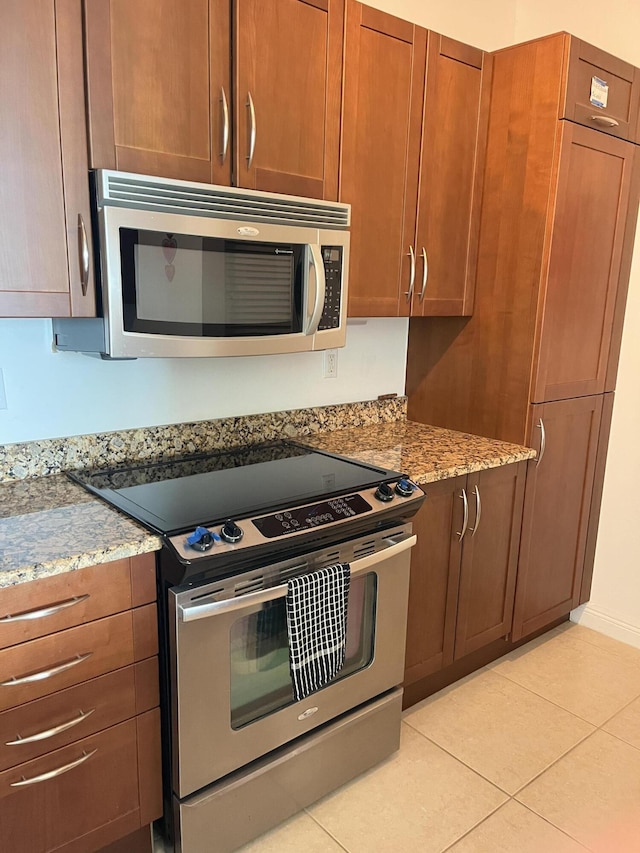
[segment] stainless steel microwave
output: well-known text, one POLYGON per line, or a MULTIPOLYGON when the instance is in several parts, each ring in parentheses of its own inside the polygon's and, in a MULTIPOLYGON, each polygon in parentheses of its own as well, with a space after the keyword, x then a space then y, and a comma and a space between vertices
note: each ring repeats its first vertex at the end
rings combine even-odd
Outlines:
POLYGON ((345 345, 350 208, 345 204, 105 170, 92 172, 92 194, 97 235, 98 317, 53 320, 56 349, 96 353, 109 358, 234 356, 300 352, 340 347, 345 345))

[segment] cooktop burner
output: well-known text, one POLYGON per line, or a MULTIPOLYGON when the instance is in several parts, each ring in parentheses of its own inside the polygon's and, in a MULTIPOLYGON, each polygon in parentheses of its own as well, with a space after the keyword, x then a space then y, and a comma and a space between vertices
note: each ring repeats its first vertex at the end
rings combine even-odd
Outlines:
POLYGON ((159 533, 171 536, 228 519, 243 518, 285 507, 290 508, 321 499, 337 496, 400 478, 402 474, 319 451, 293 442, 284 441, 273 444, 246 446, 231 450, 140 465, 107 469, 70 472, 71 477, 92 492, 159 533))

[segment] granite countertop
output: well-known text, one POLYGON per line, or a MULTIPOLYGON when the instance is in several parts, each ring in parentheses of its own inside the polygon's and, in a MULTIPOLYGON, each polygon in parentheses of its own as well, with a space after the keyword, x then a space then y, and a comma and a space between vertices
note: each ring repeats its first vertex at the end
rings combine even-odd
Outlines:
MULTIPOLYGON (((161 539, 66 478, 62 473, 0 484, 0 588, 89 566, 156 550, 161 547, 161 539)), ((349 428, 298 437, 302 443, 387 468, 409 474, 416 483, 423 484, 535 457, 535 451, 520 446, 406 421, 397 421, 349 428)))
POLYGON ((161 547, 161 539, 69 480, 62 474, 47 476, 0 484, 0 589, 20 583, 156 550, 161 547))
POLYGON ((482 437, 409 421, 398 422, 340 430, 304 437, 304 443, 327 451, 351 457, 360 461, 408 474, 415 483, 422 485, 452 477, 529 459, 536 457, 536 451, 529 448, 482 437))

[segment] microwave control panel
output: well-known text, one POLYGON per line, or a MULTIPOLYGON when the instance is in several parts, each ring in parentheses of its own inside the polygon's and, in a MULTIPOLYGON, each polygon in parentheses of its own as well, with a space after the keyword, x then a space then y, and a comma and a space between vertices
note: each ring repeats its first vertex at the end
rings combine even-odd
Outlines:
POLYGON ((317 330, 323 330, 339 328, 340 322, 342 267, 342 257, 343 249, 339 246, 322 246, 322 256, 324 265, 326 285, 324 308, 317 330))

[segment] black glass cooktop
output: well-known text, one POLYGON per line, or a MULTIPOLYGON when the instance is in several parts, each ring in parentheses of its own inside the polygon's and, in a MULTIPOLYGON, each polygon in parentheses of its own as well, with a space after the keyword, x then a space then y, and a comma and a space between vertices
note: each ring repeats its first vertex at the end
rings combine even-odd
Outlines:
POLYGON ((131 467, 69 472, 71 477, 92 492, 154 530, 167 535, 182 533, 201 525, 211 525, 229 518, 238 519, 310 502, 316 499, 342 495, 400 477, 399 473, 347 459, 290 442, 280 442, 275 444, 243 447, 230 451, 182 458, 131 467))

